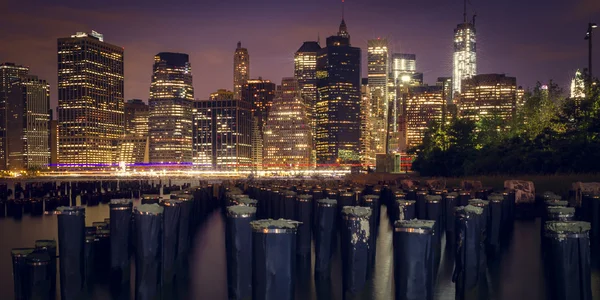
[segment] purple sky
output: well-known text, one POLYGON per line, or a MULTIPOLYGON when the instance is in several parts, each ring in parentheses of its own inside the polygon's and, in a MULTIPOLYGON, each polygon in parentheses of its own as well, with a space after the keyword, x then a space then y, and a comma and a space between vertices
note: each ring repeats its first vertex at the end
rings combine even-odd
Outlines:
MULTIPOLYGON (((122 0, 88 1, 74 0, 49 1, 33 0, 23 1, 0 0, 0 60, 30 66, 31 73, 49 81, 52 87, 52 107, 56 106, 56 38, 69 36, 77 31, 97 31, 104 34, 105 41, 125 48, 125 98, 148 98, 153 55, 162 51, 184 52, 190 54, 194 77, 195 98, 206 99, 209 93, 221 88, 232 89, 233 52, 239 39, 250 52, 251 78, 262 77, 279 83, 282 77, 293 75, 293 53, 307 40, 315 40, 320 33, 321 41, 336 32, 341 18, 341 1, 333 0, 211 0, 190 1, 122 0)), ((589 20, 600 23, 600 0, 506 0, 502 1, 470 0, 469 11, 477 13, 478 73, 504 73, 517 77, 518 84, 527 88, 539 81, 555 80, 565 88, 575 70, 587 66, 587 42, 583 40, 589 20)), ((462 21, 462 0, 346 0, 345 15, 353 46, 363 47, 363 73, 366 77, 364 49, 369 38, 386 37, 391 41, 392 51, 417 54, 417 69, 423 72, 427 83, 434 83, 437 77, 451 75, 452 38, 455 25, 462 21)), ((595 74, 600 76, 600 28, 596 33, 595 74)))

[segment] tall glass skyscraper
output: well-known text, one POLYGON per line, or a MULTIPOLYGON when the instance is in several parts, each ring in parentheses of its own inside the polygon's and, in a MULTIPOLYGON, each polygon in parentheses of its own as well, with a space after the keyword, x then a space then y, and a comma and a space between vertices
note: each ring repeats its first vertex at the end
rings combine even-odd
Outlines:
POLYGON ((250 69, 250 60, 247 48, 242 48, 241 43, 242 42, 238 42, 237 47, 234 54, 234 69, 233 73, 234 83, 234 99, 241 99, 242 95, 242 90, 245 84, 246 84, 250 77, 249 73, 250 69))
POLYGON ((7 157, 7 168, 11 170, 23 170, 32 168, 43 169, 47 168, 50 161, 50 152, 49 141, 50 133, 49 129, 50 123, 50 87, 45 80, 41 80, 36 76, 29 75, 22 77, 11 84, 11 88, 7 103, 7 157))
POLYGON ((282 95, 275 99, 268 116, 264 130, 264 167, 271 170, 284 169, 308 169, 312 166, 311 162, 312 142, 310 125, 306 105, 300 96, 300 92, 297 81, 293 78, 284 78, 282 81, 282 95))
POLYGON ((188 54, 163 52, 155 55, 152 80, 150 90, 149 111, 149 136, 150 140, 149 159, 151 163, 160 164, 176 163, 181 164, 191 164, 192 160, 192 102, 194 98, 194 91, 192 83, 192 71, 188 54))
POLYGON ((251 130, 252 134, 251 138, 252 142, 252 164, 254 170, 261 170, 263 161, 264 125, 268 116, 268 113, 275 97, 276 89, 276 84, 270 81, 260 78, 256 79, 248 80, 244 86, 242 92, 242 99, 251 105, 252 111, 252 121, 251 130))
POLYGON ((296 51, 294 59, 295 69, 294 77, 297 80, 301 90, 301 94, 305 101, 312 128, 314 129, 315 125, 313 114, 314 106, 317 100, 317 79, 316 75, 317 53, 321 48, 318 42, 311 41, 307 41, 296 51))
POLYGON ((4 170, 7 169, 7 131, 6 133, 7 112, 6 107, 12 83, 19 80, 22 76, 26 76, 29 70, 28 67, 17 65, 13 63, 2 63, 0 66, 0 170, 4 170))
POLYGON ((454 43, 453 66, 453 74, 452 78, 453 84, 453 98, 457 93, 461 93, 462 80, 468 79, 477 74, 476 55, 476 37, 475 22, 470 22, 467 20, 466 1, 465 3, 464 19, 463 23, 459 24, 454 31, 454 43))
POLYGON ((251 135, 251 104, 245 100, 233 99, 232 91, 221 90, 211 94, 211 100, 194 100, 194 168, 202 170, 218 170, 233 171, 250 170, 252 162, 251 135))
POLYGON ((120 163, 131 164, 148 162, 149 158, 149 149, 148 128, 149 106, 140 99, 132 99, 126 101, 124 109, 125 117, 125 136, 120 140, 118 149, 117 160, 120 163))
POLYGON ((99 167, 108 166, 114 164, 117 144, 124 132, 124 113, 123 109, 124 101, 124 48, 104 42, 103 34, 92 31, 90 34, 79 32, 70 37, 58 39, 58 107, 59 133, 59 163, 64 167, 99 167))
POLYGON ((327 38, 326 47, 318 51, 317 60, 317 84, 319 96, 315 106, 316 124, 316 147, 317 163, 322 165, 337 164, 351 164, 360 163, 360 113, 361 91, 361 49, 350 46, 350 37, 344 20, 342 18, 338 34, 327 38))
POLYGON ((373 129, 372 135, 375 147, 374 149, 375 153, 387 153, 386 138, 387 134, 388 114, 389 103, 388 102, 388 82, 389 70, 388 43, 387 39, 377 39, 368 40, 368 52, 367 56, 368 60, 368 80, 371 103, 371 113, 373 129))

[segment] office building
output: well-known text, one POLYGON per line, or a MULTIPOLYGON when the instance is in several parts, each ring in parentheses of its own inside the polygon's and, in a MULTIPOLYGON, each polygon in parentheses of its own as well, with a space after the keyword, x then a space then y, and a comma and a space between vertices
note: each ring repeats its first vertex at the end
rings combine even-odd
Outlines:
POLYGON ((264 128, 267 116, 276 94, 276 84, 268 80, 264 80, 260 77, 257 79, 248 80, 242 91, 242 99, 251 104, 252 114, 252 135, 251 139, 252 149, 252 163, 254 170, 261 170, 263 162, 264 128))
POLYGON ((125 126, 125 135, 131 135, 148 136, 148 128, 149 108, 147 104, 140 99, 130 99, 132 100, 127 100, 124 106, 125 126))
POLYGON ((368 59, 368 81, 371 104, 371 113, 373 129, 372 136, 374 141, 376 153, 387 153, 388 131, 388 119, 392 112, 388 111, 389 107, 388 90, 388 78, 389 72, 388 59, 388 43, 387 39, 375 39, 367 41, 368 49, 367 57, 368 59))
POLYGON ((36 76, 26 75, 17 80, 12 82, 6 105, 7 118, 6 122, 7 162, 7 169, 17 171, 32 169, 44 169, 48 168, 50 161, 50 149, 49 145, 51 109, 50 108, 50 87, 45 80, 41 80, 36 76))
POLYGON ((154 61, 152 80, 150 89, 149 110, 149 163, 164 165, 191 165, 192 159, 192 102, 194 98, 194 91, 192 83, 192 71, 188 54, 163 52, 156 55, 154 61))
POLYGON ((58 156, 58 120, 52 120, 51 118, 49 127, 50 129, 49 141, 50 155, 50 164, 51 168, 56 168, 57 164, 59 163, 58 156))
POLYGON ((267 170, 305 170, 311 168, 312 142, 310 122, 307 112, 307 107, 301 96, 301 92, 297 81, 293 78, 284 78, 282 81, 282 96, 275 99, 266 120, 264 130, 264 143, 263 168, 267 170))
POLYGON ((149 142, 148 129, 149 109, 148 105, 139 99, 131 99, 126 102, 124 107, 125 121, 125 136, 120 139, 117 156, 117 162, 128 167, 134 164, 145 163, 149 163, 149 142))
POLYGON ((439 86, 443 88, 443 95, 445 100, 446 98, 446 102, 448 105, 452 104, 452 89, 453 87, 452 82, 452 78, 450 77, 438 77, 436 82, 436 86, 439 86))
POLYGON ((368 78, 361 78, 361 92, 360 115, 360 162, 364 169, 365 168, 375 165, 375 148, 372 136, 373 132, 373 127, 372 123, 373 119, 371 115, 371 101, 368 80, 368 78))
POLYGON ((315 135, 316 121, 314 117, 314 107, 318 97, 317 90, 316 63, 317 53, 321 48, 318 42, 311 41, 307 41, 299 48, 295 54, 294 60, 295 70, 294 76, 298 82, 301 90, 301 93, 307 107, 307 112, 309 116, 312 135, 315 135))
POLYGON ((570 92, 570 97, 573 99, 577 99, 581 100, 581 99, 585 98, 585 80, 580 70, 577 70, 574 77, 571 81, 570 92))
POLYGON ((249 73, 250 69, 250 60, 247 48, 242 48, 241 43, 242 42, 238 42, 237 47, 234 54, 234 69, 233 73, 234 83, 234 89, 233 91, 234 95, 234 99, 241 99, 242 95, 242 90, 245 84, 246 84, 250 77, 249 73))
POLYGON ((507 121, 511 120, 516 114, 518 95, 516 81, 516 77, 508 77, 503 74, 481 74, 462 81, 463 92, 457 103, 459 117, 478 121, 482 118, 486 117, 491 118, 500 118, 507 121))
POLYGON ((360 163, 360 113, 361 91, 361 48, 352 47, 350 43, 350 37, 344 20, 342 18, 338 34, 327 38, 326 47, 319 50, 317 58, 317 84, 319 96, 315 107, 316 123, 316 152, 318 165, 356 164, 360 163))
POLYGON ((473 21, 471 22, 467 20, 467 13, 466 2, 465 0, 464 18, 462 23, 457 25, 456 29, 454 31, 454 42, 453 65, 453 74, 452 78, 453 88, 452 95, 453 99, 462 92, 462 84, 463 80, 468 79, 477 74, 476 42, 475 16, 473 16, 473 21))
POLYGON ((403 108, 404 112, 403 116, 406 128, 406 148, 409 149, 421 145, 426 131, 432 122, 440 123, 443 119, 443 114, 446 103, 443 94, 443 87, 437 86, 422 86, 418 87, 411 87, 403 100, 404 106, 403 108))
POLYGON ((252 120, 251 104, 246 101, 232 98, 234 93, 220 89, 217 93, 213 93, 210 100, 195 100, 193 112, 194 118, 194 139, 193 143, 194 155, 193 163, 195 169, 202 170, 235 171, 251 170, 252 162, 251 128, 252 120))
POLYGON ((0 66, 0 170, 7 170, 7 139, 6 141, 7 134, 6 130, 7 114, 6 107, 11 88, 12 83, 19 80, 22 77, 27 75, 29 70, 28 67, 17 65, 13 63, 2 63, 0 66))
POLYGON ((119 139, 124 135, 124 114, 123 110, 124 100, 124 48, 106 43, 102 34, 93 31, 89 34, 80 32, 70 37, 58 39, 58 110, 59 132, 59 162, 62 167, 105 167, 113 165, 115 159, 114 155, 119 139))

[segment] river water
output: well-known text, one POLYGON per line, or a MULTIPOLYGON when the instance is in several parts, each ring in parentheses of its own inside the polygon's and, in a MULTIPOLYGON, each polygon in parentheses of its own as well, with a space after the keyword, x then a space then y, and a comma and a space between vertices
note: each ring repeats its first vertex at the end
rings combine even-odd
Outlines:
MULTIPOLYGON (((488 273, 489 299, 508 300, 520 299, 535 300, 546 299, 542 260, 540 256, 540 219, 534 221, 516 221, 512 239, 506 244, 498 258, 488 260, 488 273)), ((221 215, 217 213, 207 219, 195 243, 194 255, 190 262, 192 271, 192 299, 227 299, 226 286, 225 227, 221 215)), ((34 241, 38 239, 57 239, 57 217, 52 215, 37 217, 26 215, 20 220, 9 218, 0 219, 0 290, 2 294, 1 299, 13 299, 12 265, 10 252, 12 248, 33 246, 34 241)), ((373 279, 369 281, 365 299, 393 299, 394 291, 393 276, 392 229, 389 225, 385 206, 382 206, 381 222, 377 245, 376 264, 373 279)), ((454 285, 451 280, 454 260, 451 251, 445 251, 442 258, 435 294, 437 299, 454 299, 454 285)), ((332 262, 332 280, 325 289, 329 293, 326 299, 342 299, 341 280, 341 259, 338 251, 332 262)), ((306 280, 296 288, 297 299, 325 299, 317 296, 317 290, 322 291, 324 286, 315 284, 314 280, 306 280)), ((86 208, 86 222, 89 227, 95 221, 102 221, 109 216, 108 204, 86 208)), ((600 274, 596 267, 592 274, 593 299, 600 299, 600 274)), ((110 299, 106 290, 101 287, 96 289, 94 299, 110 299)), ((310 277, 308 270, 304 275, 310 277)), ((137 200, 134 205, 140 204, 137 200)))

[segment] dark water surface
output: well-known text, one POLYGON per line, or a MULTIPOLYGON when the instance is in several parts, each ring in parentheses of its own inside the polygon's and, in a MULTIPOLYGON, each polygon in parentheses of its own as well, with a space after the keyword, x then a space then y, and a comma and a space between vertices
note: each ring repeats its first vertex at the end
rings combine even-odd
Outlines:
MULTIPOLYGON (((534 221, 517 221, 513 237, 498 257, 488 259, 488 285, 490 292, 489 299, 506 300, 520 299, 535 300, 546 299, 542 260, 540 256, 540 219, 534 221)), ((218 213, 208 219, 201 234, 195 242, 194 259, 190 260, 193 278, 192 289, 193 299, 227 299, 226 291, 225 230, 224 222, 218 213)), ((0 299, 13 299, 12 262, 10 252, 12 248, 33 246, 35 239, 57 239, 57 217, 50 215, 35 217, 25 215, 21 221, 10 218, 0 219, 0 299)), ((376 265, 373 277, 365 294, 365 299, 393 299, 394 291, 393 276, 392 229, 389 225, 385 205, 381 212, 381 223, 377 245, 376 265)), ((341 259, 338 251, 332 262, 332 282, 316 284, 312 278, 312 268, 308 266, 298 268, 297 299, 342 299, 341 280, 341 259)), ((436 290, 436 299, 454 299, 454 284, 451 280, 454 261, 451 251, 444 251, 441 263, 436 290)), ((86 223, 89 227, 95 221, 102 221, 109 216, 109 206, 102 205, 95 207, 87 207, 86 212, 86 223)), ((600 273, 594 268, 592 275, 593 299, 600 299, 600 273)), ((110 299, 106 289, 99 287, 93 299, 110 299)), ((138 205, 140 201, 136 201, 134 205, 138 205)))

